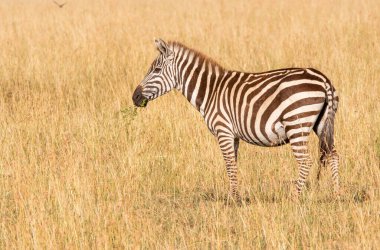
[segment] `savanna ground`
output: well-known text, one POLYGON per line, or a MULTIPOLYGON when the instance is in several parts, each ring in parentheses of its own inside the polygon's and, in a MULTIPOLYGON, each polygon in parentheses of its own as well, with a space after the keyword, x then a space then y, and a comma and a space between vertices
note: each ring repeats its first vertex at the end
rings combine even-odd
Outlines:
POLYGON ((151 1, 70 1, 61 9, 48 0, 2 0, 0 7, 0 248, 127 248, 131 247, 188 248, 218 247, 303 248, 376 248, 380 247, 380 32, 380 4, 377 0, 355 1, 177 1, 173 0, 151 1), (180 41, 207 54, 227 68, 256 72, 285 67, 314 67, 328 75, 339 92, 340 102, 336 125, 336 142, 341 158, 342 199, 338 201, 332 196, 330 172, 326 170, 318 187, 315 179, 318 156, 316 136, 312 137, 312 150, 314 162, 307 190, 298 204, 287 198, 292 182, 297 177, 297 167, 289 147, 261 148, 242 143, 239 158, 240 191, 248 201, 241 206, 225 204, 228 187, 224 164, 216 140, 209 132, 200 115, 179 93, 171 93, 150 103, 146 109, 136 110, 132 107, 131 94, 157 54, 153 41, 154 37, 180 41))

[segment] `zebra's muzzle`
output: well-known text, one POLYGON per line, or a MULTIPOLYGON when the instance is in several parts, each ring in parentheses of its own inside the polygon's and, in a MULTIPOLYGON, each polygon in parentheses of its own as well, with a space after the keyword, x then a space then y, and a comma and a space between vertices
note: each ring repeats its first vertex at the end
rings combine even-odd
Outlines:
POLYGON ((134 92, 132 98, 133 101, 135 106, 140 107, 146 107, 148 102, 148 99, 142 95, 142 90, 141 86, 138 86, 134 92))

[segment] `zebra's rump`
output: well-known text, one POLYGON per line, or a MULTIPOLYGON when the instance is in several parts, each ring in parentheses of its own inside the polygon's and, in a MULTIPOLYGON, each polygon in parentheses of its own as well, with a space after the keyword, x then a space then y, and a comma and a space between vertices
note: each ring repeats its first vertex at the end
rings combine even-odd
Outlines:
POLYGON ((230 92, 230 100, 235 100, 231 105, 235 104, 231 110, 231 117, 234 118, 236 126, 236 132, 239 137, 247 142, 263 146, 277 146, 285 144, 293 137, 309 133, 313 127, 326 102, 326 83, 322 77, 318 77, 309 69, 278 70, 278 73, 262 74, 264 76, 260 81, 256 80, 252 82, 245 82, 234 87, 235 91, 230 92))

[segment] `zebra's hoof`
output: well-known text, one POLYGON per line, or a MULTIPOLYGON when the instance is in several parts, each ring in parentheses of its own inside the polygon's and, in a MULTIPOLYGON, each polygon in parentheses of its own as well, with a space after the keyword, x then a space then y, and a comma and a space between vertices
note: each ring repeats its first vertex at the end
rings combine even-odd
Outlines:
POLYGON ((290 200, 294 202, 299 202, 300 198, 300 194, 295 188, 290 194, 290 200))
POLYGON ((343 193, 339 190, 335 190, 334 192, 334 196, 337 201, 341 201, 342 199, 342 195, 343 193))
POLYGON ((226 198, 225 199, 225 204, 228 205, 240 205, 238 206, 242 205, 242 199, 240 195, 238 194, 228 194, 226 198))

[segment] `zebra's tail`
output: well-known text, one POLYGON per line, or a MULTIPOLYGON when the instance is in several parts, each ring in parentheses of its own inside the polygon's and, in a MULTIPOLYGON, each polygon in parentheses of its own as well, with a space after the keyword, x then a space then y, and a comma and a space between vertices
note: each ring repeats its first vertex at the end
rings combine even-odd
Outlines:
POLYGON ((335 114, 337 111, 339 100, 339 98, 336 92, 336 91, 329 80, 328 79, 325 85, 326 87, 326 103, 325 107, 326 109, 325 111, 326 119, 325 119, 319 136, 320 140, 320 147, 322 151, 326 154, 328 154, 332 152, 334 148, 334 126, 335 114))

